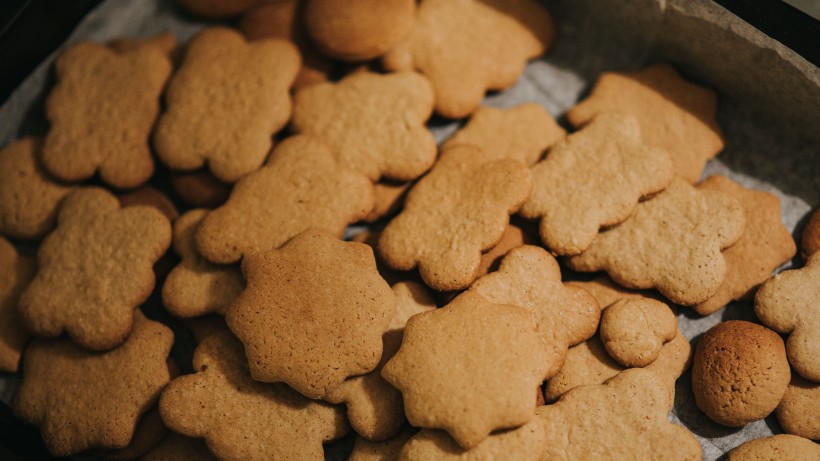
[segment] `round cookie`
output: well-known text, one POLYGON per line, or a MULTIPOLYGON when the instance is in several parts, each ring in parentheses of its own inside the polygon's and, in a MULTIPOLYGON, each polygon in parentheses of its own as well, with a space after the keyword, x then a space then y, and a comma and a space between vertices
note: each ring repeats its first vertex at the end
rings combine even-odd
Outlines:
POLYGON ((804 438, 791 435, 780 434, 769 437, 759 438, 748 441, 732 450, 727 457, 727 461, 767 461, 771 460, 788 461, 803 461, 816 460, 820 455, 820 446, 804 438))
POLYGON ((805 379, 793 372, 791 381, 781 401, 776 410, 777 419, 786 433, 820 441, 820 384, 805 379))
POLYGON ((348 0, 344 1, 332 0, 308 0, 305 5, 304 20, 308 33, 319 50, 328 56, 348 61, 360 61, 372 59, 383 55, 400 39, 407 34, 413 24, 416 5, 414 0, 348 0))
POLYGON ((748 423, 765 417, 777 407, 787 388, 790 378, 790 370, 783 341, 776 333, 762 326, 747 321, 729 321, 720 323, 705 333, 696 346, 692 369, 692 385, 696 404, 710 419, 727 426, 741 427, 748 423))

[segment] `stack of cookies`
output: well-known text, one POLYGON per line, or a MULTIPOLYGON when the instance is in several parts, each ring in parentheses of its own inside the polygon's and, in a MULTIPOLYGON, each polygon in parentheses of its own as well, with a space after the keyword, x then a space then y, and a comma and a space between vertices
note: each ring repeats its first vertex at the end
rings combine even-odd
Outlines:
POLYGON ((42 138, 23 138, 0 150, 0 369, 22 376, 12 407, 17 418, 40 429, 45 446, 55 457, 84 453, 104 459, 323 459, 328 442, 355 439, 349 459, 701 459, 701 445, 687 428, 669 421, 677 381, 691 365, 694 401, 710 419, 735 428, 775 413, 787 435, 757 440, 735 451, 732 460, 786 453, 817 455, 820 436, 820 252, 820 217, 809 220, 801 246, 806 267, 771 276, 798 251, 773 195, 716 175, 700 181, 704 168, 724 147, 715 91, 686 80, 669 64, 656 63, 634 72, 605 72, 560 125, 540 104, 528 103, 504 109, 480 105, 487 91, 503 91, 516 83, 528 61, 546 54, 555 35, 550 13, 534 0, 301 0, 257 1, 178 0, 188 13, 214 19, 238 19, 238 27, 208 26, 180 48, 172 35, 71 45, 55 61, 56 82, 44 106, 50 127, 42 138), (719 323, 692 347, 677 325, 682 310, 705 316, 752 296, 759 323, 734 321, 719 323), (433 116, 464 120, 463 127, 439 146, 427 125, 433 116), (191 331, 197 342, 191 363, 174 361, 191 331), (350 225, 363 223, 366 230, 351 236, 350 225), (36 257, 18 249, 36 247, 36 257))

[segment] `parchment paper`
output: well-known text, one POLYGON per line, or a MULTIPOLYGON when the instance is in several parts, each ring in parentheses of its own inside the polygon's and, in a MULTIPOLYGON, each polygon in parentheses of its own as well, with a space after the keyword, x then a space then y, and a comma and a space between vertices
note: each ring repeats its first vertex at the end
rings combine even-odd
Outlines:
MULTIPOLYGON (((506 91, 488 96, 484 104, 507 108, 528 100, 540 103, 562 122, 565 111, 586 95, 599 73, 608 70, 634 70, 657 60, 671 61, 688 78, 714 87, 720 92, 719 121, 726 135, 726 149, 706 167, 704 178, 713 173, 725 174, 743 185, 775 193, 781 200, 783 221, 797 239, 808 212, 820 202, 820 72, 818 68, 709 0, 556 0, 544 2, 555 17, 558 31, 553 47, 547 56, 531 63, 518 83, 506 91)), ((65 44, 86 40, 104 42, 119 36, 147 36, 171 30, 182 44, 204 24, 185 15, 170 2, 158 0, 106 0, 80 23, 65 44)), ((688 371, 677 383, 676 402, 669 419, 690 429, 701 443, 705 460, 714 460, 746 440, 782 432, 773 416, 736 430, 711 422, 694 404, 688 371)), ((26 135, 43 135, 47 128, 41 107, 52 78, 49 68, 59 49, 31 74, 0 109, 0 146, 26 135)), ((680 328, 691 341, 718 322, 731 319, 755 320, 751 302, 737 302, 703 319, 684 310, 679 317, 680 328)), ((461 125, 457 122, 434 120, 429 126, 440 142, 461 125)), ((0 378, 0 399, 9 405, 18 379, 4 374, 0 378)), ((343 459, 350 446, 350 440, 329 447, 328 459, 343 459)))

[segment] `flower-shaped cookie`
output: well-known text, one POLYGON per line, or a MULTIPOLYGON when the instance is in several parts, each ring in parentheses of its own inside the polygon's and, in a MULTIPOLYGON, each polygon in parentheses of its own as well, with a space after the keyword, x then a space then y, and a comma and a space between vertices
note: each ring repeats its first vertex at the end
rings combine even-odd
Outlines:
POLYGON ((284 384, 269 384, 257 382, 251 378, 240 342, 229 332, 221 332, 206 338, 197 348, 194 354, 195 374, 182 376, 171 382, 162 393, 159 406, 163 420, 170 429, 186 436, 204 438, 209 449, 219 460, 259 460, 284 459, 314 460, 323 458, 322 443, 339 438, 347 432, 348 427, 341 408, 307 399, 284 384))
POLYGON ((655 374, 642 369, 633 369, 624 371, 604 384, 578 387, 567 393, 556 404, 538 407, 538 417, 542 419, 547 437, 546 447, 541 459, 667 459, 700 460, 702 455, 699 443, 689 431, 668 421, 667 416, 670 409, 672 389, 655 374))
POLYGON ((744 208, 746 223, 743 234, 737 242, 723 251, 727 266, 726 278, 716 294, 707 300, 692 307, 700 315, 707 315, 718 310, 731 301, 740 299, 750 294, 759 285, 767 280, 775 269, 792 258, 796 252, 796 246, 790 232, 781 221, 781 211, 779 199, 773 194, 746 188, 723 176, 715 175, 710 177, 697 187, 702 190, 713 190, 726 192, 738 200, 744 208))
POLYGON ((598 115, 582 129, 550 149, 547 157, 532 168, 533 192, 519 212, 526 218, 540 218, 540 233, 545 245, 556 254, 565 255, 577 254, 587 249, 597 235, 600 228, 613 226, 629 218, 640 198, 662 191, 675 178, 669 154, 661 149, 644 146, 638 120, 628 115, 612 113, 598 115))
POLYGON ((424 126, 433 109, 433 92, 426 78, 414 72, 403 72, 384 75, 367 72, 357 72, 337 83, 321 83, 299 91, 295 98, 292 123, 294 132, 307 134, 323 141, 331 150, 341 166, 363 173, 374 181, 382 177, 397 180, 411 180, 420 176, 433 165, 436 155, 436 143, 432 133, 424 126))
POLYGON ((632 216, 617 227, 600 233, 585 252, 568 258, 566 263, 574 270, 591 272, 604 269, 618 284, 635 289, 655 288, 676 304, 691 305, 702 302, 715 294, 725 278, 726 264, 721 251, 741 238, 745 222, 743 208, 734 198, 722 192, 696 189, 681 179, 675 179, 666 190, 651 199, 638 204, 632 216))
POLYGON ((677 318, 672 310, 665 303, 649 298, 639 298, 637 299, 624 299, 616 302, 604 310, 601 318, 600 335, 604 345, 611 357, 621 364, 628 367, 645 367, 657 359, 664 343, 673 340, 678 332, 677 318))
POLYGON ((758 290, 755 300, 755 313, 763 324, 782 334, 789 334, 786 349, 790 365, 799 375, 816 382, 820 382, 820 251, 809 258, 805 266, 801 269, 786 271, 776 275, 768 281, 758 290))
POLYGON ((248 43, 239 32, 225 27, 212 27, 203 30, 188 43, 183 62, 169 82, 165 95, 167 109, 160 118, 154 132, 154 143, 159 159, 171 169, 187 171, 198 169, 206 164, 212 173, 220 180, 233 183, 247 173, 255 171, 263 164, 272 144, 272 136, 287 123, 291 112, 290 88, 300 67, 300 57, 295 47, 287 42, 270 38, 248 43))
POLYGON ((531 390, 541 383, 548 367, 542 339, 532 315, 525 308, 491 303, 478 294, 468 290, 445 307, 413 316, 407 324, 400 350, 383 368, 382 375, 402 392, 407 419, 413 426, 445 429, 463 449, 470 449, 482 442, 493 430, 518 427, 533 420, 535 403, 531 390))
POLYGON ((381 235, 378 248, 384 260, 394 269, 409 270, 418 266, 421 276, 429 286, 439 291, 463 289, 473 282, 479 270, 482 253, 497 244, 503 235, 511 214, 518 210, 529 194, 532 186, 529 170, 522 163, 508 159, 494 160, 493 156, 476 147, 468 145, 456 145, 445 150, 431 172, 421 179, 408 194, 403 211, 389 223, 381 235))
POLYGON ((648 145, 662 148, 671 154, 676 174, 691 183, 698 181, 706 162, 723 149, 724 143, 721 130, 716 121, 717 95, 713 90, 685 81, 669 64, 655 64, 639 71, 630 73, 607 72, 600 76, 589 97, 567 112, 567 118, 573 126, 579 127, 587 123, 600 113, 613 111, 627 113, 639 119, 644 142, 648 145))
POLYGON ((168 275, 162 288, 163 305, 173 314, 180 317, 191 317, 213 313, 224 314, 230 305, 244 288, 244 280, 238 268, 233 266, 222 266, 211 263, 201 256, 196 249, 194 237, 199 225, 208 213, 206 209, 197 209, 187 212, 174 223, 173 247, 182 260, 168 275))
POLYGON ((543 54, 550 45, 554 31, 551 15, 535 0, 426 0, 418 6, 415 24, 407 35, 383 57, 384 66, 393 71, 417 69, 429 78, 435 91, 436 110, 440 115, 451 118, 466 117, 478 107, 487 90, 501 90, 513 85, 522 73, 527 60, 543 54))
POLYGON ((14 400, 13 408, 16 416, 39 427, 45 444, 53 456, 67 456, 92 448, 122 448, 129 444, 140 416, 154 405, 162 389, 172 379, 167 361, 173 341, 173 334, 170 329, 159 323, 146 319, 138 310, 134 317, 134 329, 126 342, 114 350, 103 353, 88 352, 65 339, 53 340, 36 340, 25 350, 23 379, 14 400))
POLYGON ((117 198, 105 190, 98 188, 83 188, 75 191, 64 199, 59 211, 57 228, 43 242, 38 251, 38 273, 20 298, 19 311, 22 322, 35 336, 56 337, 65 331, 78 344, 91 350, 106 350, 121 344, 131 332, 134 309, 148 298, 154 286, 153 264, 165 253, 171 243, 171 226, 167 218, 154 207, 136 206, 121 208, 117 198))
POLYGON ((311 229, 295 237, 280 249, 250 254, 243 259, 242 270, 248 286, 231 306, 226 316, 228 325, 244 344, 251 374, 255 380, 266 382, 285 382, 301 393, 311 398, 322 398, 349 377, 370 372, 377 366, 382 355, 382 335, 387 329, 395 310, 396 300, 390 288, 378 273, 372 249, 364 244, 340 241, 330 234, 311 229))
POLYGON ((55 181, 39 164, 38 158, 42 142, 35 138, 24 138, 7 146, 0 151, 0 233, 14 238, 35 239, 40 238, 53 228, 56 221, 57 209, 60 202, 73 188, 55 181))
POLYGON ((498 271, 489 273, 474 282, 469 290, 479 294, 491 302, 501 304, 508 304, 524 307, 532 313, 544 341, 544 349, 548 354, 548 371, 544 378, 548 379, 559 371, 566 357, 568 348, 587 339, 595 334, 600 316, 600 310, 595 299, 583 289, 564 285, 561 281, 560 267, 554 257, 540 247, 526 245, 511 250, 502 260, 498 271))
POLYGON ((341 167, 324 144, 308 136, 294 136, 280 143, 262 169, 245 177, 236 184, 227 203, 209 214, 200 225, 195 237, 198 251, 209 261, 224 264, 236 262, 247 252, 278 248, 291 238, 310 228, 322 229, 341 237, 347 225, 366 216, 373 206, 373 184, 363 175, 341 167))
POLYGON ((33 277, 35 272, 35 266, 33 258, 19 255, 15 247, 0 235, 0 371, 13 372, 17 371, 22 351, 28 338, 28 333, 19 320, 17 310, 18 299, 33 277))

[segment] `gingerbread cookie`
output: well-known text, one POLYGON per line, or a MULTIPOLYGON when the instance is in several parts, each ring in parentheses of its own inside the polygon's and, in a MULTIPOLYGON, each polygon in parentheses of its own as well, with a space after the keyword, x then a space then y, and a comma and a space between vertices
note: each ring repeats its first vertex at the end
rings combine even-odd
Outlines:
POLYGON ((820 458, 820 445, 801 437, 784 434, 780 434, 772 436, 754 439, 746 442, 732 450, 727 457, 727 461, 769 461, 773 460, 784 461, 810 461, 820 458))
POLYGON ((726 321, 718 324, 705 333, 697 343, 692 366, 692 386, 697 406, 711 419, 726 426, 741 427, 750 422, 766 417, 777 407, 787 388, 790 378, 790 370, 783 341, 776 333, 762 326, 747 321, 726 321))
POLYGON ((384 441, 376 442, 368 440, 362 437, 356 437, 351 455, 347 461, 394 461, 399 459, 399 455, 403 447, 410 438, 418 431, 410 426, 406 426, 402 431, 392 438, 384 441))
POLYGON ((170 81, 165 93, 166 109, 157 123, 153 138, 158 158, 172 170, 192 171, 207 165, 210 171, 221 181, 231 183, 261 167, 272 146, 272 136, 287 123, 291 109, 289 89, 301 64, 298 52, 289 42, 271 39, 249 43, 236 31, 221 26, 203 29, 188 44, 182 64, 170 81))
POLYGON ((160 49, 153 47, 139 47, 119 53, 105 46, 88 42, 83 42, 68 47, 55 62, 57 83, 46 101, 46 114, 51 126, 43 144, 42 161, 45 168, 58 179, 65 181, 79 181, 91 178, 96 172, 105 183, 118 188, 133 188, 146 182, 153 174, 154 164, 148 142, 152 128, 160 111, 160 98, 164 85, 172 70, 170 59, 160 49))
POLYGON ((227 19, 238 15, 255 4, 259 0, 176 0, 177 4, 189 12, 195 15, 210 19, 227 19))
POLYGON ((674 177, 671 161, 667 153, 660 149, 645 146, 642 142, 639 121, 629 115, 606 113, 595 117, 589 124, 552 148, 545 159, 533 167, 533 193, 521 208, 521 215, 530 219, 540 218, 540 234, 545 244, 553 253, 561 255, 574 255, 586 250, 598 234, 599 229, 614 226, 629 218, 641 198, 661 191, 669 185, 674 177))
POLYGON ((157 189, 149 185, 145 185, 137 189, 122 194, 118 194, 118 199, 120 203, 121 207, 140 206, 148 206, 156 208, 159 211, 172 223, 179 217, 179 211, 171 200, 164 194, 157 189))
POLYGON ((528 170, 522 163, 509 159, 493 160, 491 155, 474 146, 456 145, 445 150, 433 169, 413 187, 406 198, 404 210, 388 224, 380 237, 378 248, 385 261, 394 269, 409 270, 418 267, 422 277, 429 286, 440 291, 461 289, 470 285, 478 274, 482 252, 488 250, 499 242, 509 221, 509 216, 518 209, 530 193, 532 181, 528 170))
POLYGON ((804 260, 808 260, 810 256, 820 250, 820 207, 814 211, 803 229, 801 237, 801 255, 804 260))
POLYGON ((301 393, 311 398, 322 398, 349 377, 372 371, 378 364, 382 354, 382 336, 395 312, 396 300, 387 283, 379 276, 371 248, 361 243, 344 242, 325 232, 310 229, 292 239, 280 249, 245 255, 241 268, 247 281, 247 287, 231 306, 226 316, 228 325, 244 344, 251 374, 255 380, 266 382, 285 382, 301 393))
POLYGON ((311 228, 323 229, 340 237, 347 225, 366 216, 373 206, 372 184, 366 177, 351 170, 340 167, 324 144, 308 136, 294 136, 279 143, 264 168, 244 178, 236 184, 227 203, 209 214, 201 224, 195 238, 198 251, 210 261, 223 264, 236 262, 247 252, 277 248, 299 233, 311 228))
POLYGON ((304 20, 307 31, 313 42, 324 55, 347 61, 363 61, 376 58, 384 54, 409 32, 415 18, 416 0, 349 0, 342 2, 331 0, 305 0, 304 20))
POLYGON ((92 448, 123 448, 129 444, 140 416, 156 402, 162 389, 172 379, 167 361, 173 341, 173 334, 170 329, 159 323, 146 319, 138 310, 134 317, 134 329, 126 342, 116 349, 103 353, 88 352, 65 339, 53 340, 36 340, 25 350, 23 379, 14 399, 13 408, 16 416, 39 427, 46 447, 53 456, 67 456, 92 448))
POLYGON ((762 323, 780 333, 789 335, 786 345, 789 362, 794 370, 802 376, 816 382, 820 382, 820 281, 820 254, 816 253, 808 259, 805 268, 787 271, 776 275, 768 281, 758 290, 755 300, 755 313, 762 323))
POLYGON ((532 315, 524 308, 491 303, 475 292, 467 291, 445 307, 416 315, 408 321, 400 350, 382 369, 382 376, 402 392, 407 418, 412 425, 425 428, 441 428, 447 431, 463 450, 473 448, 483 441, 493 430, 518 427, 532 420, 535 406, 531 391, 541 383, 548 367, 542 339, 532 315))
POLYGON ((168 275, 162 288, 163 304, 173 315, 184 318, 204 315, 210 313, 216 313, 224 315, 230 305, 244 288, 245 284, 239 269, 234 266, 223 266, 210 263, 197 252, 194 237, 199 225, 208 214, 208 210, 196 209, 187 212, 174 224, 173 247, 182 260, 168 275))
POLYGON ((23 349, 29 335, 21 323, 17 311, 17 306, 20 295, 32 279, 36 270, 33 258, 19 255, 15 247, 0 235, 0 371, 13 373, 17 371, 23 349))
POLYGON ((539 161, 549 147, 566 137, 566 131, 558 125, 549 113, 541 105, 534 103, 524 103, 512 108, 502 109, 485 106, 478 108, 464 127, 458 131, 446 142, 445 146, 464 144, 474 145, 495 156, 499 159, 506 158, 517 160, 529 166, 539 161))
POLYGON ((567 118, 571 124, 577 128, 586 124, 598 114, 604 112, 623 112, 634 116, 640 121, 644 144, 661 148, 670 153, 676 174, 691 183, 695 183, 699 178, 707 161, 723 149, 724 144, 722 132, 716 121, 717 96, 714 90, 685 81, 669 64, 656 64, 632 73, 606 72, 599 77, 589 97, 568 111, 567 118))
POLYGON ((6 146, 0 152, 0 234, 23 239, 40 239, 55 226, 58 204, 72 190, 71 186, 57 182, 41 167, 38 159, 42 142, 36 138, 24 138, 6 146))
POLYGON ((172 433, 163 439, 161 443, 140 459, 140 461, 217 461, 210 452, 205 444, 201 440, 183 436, 172 433))
POLYGON ((562 367, 569 347, 584 341, 595 334, 600 316, 600 310, 594 298, 584 290, 575 287, 565 286, 561 281, 561 272, 557 261, 546 251, 539 247, 526 245, 513 249, 502 259, 498 271, 487 274, 474 282, 469 290, 479 294, 491 302, 502 304, 510 304, 526 308, 532 314, 544 343, 542 347, 547 353, 547 373, 543 379, 553 377, 562 367))
POLYGON ((549 48, 554 32, 551 16, 538 2, 530 0, 427 0, 419 5, 413 28, 383 58, 383 63, 388 70, 395 71, 416 69, 429 77, 435 92, 436 112, 447 118, 461 118, 471 114, 479 105, 487 90, 501 90, 513 85, 522 73, 527 60, 542 55, 549 48))
POLYGON ((206 315, 206 316, 183 319, 182 323, 192 334, 197 344, 202 342, 206 338, 212 334, 222 331, 229 330, 223 316, 216 314, 206 315))
POLYGON ((171 186, 180 198, 186 203, 194 207, 199 207, 214 208, 223 204, 229 197, 231 190, 231 186, 219 180, 215 177, 206 169, 202 169, 189 172, 171 172, 170 176, 171 186))
POLYGON ((678 332, 677 318, 672 310, 664 303, 648 298, 619 300, 605 309, 601 315, 600 337, 609 355, 623 366, 630 367, 644 367, 652 363, 658 358, 663 344, 675 338, 678 332))
POLYGON ((696 189, 681 179, 675 179, 667 189, 653 198, 637 205, 631 218, 611 230, 600 233, 585 252, 567 259, 568 267, 580 271, 605 270, 616 282, 628 288, 639 289, 656 288, 674 303, 693 306, 715 295, 725 277, 726 264, 721 251, 734 243, 741 237, 745 222, 743 208, 734 198, 724 192, 696 189))
POLYGON ((805 379, 792 372, 791 381, 775 411, 778 421, 785 432, 810 439, 820 440, 820 400, 820 384, 805 379))
POLYGON ((111 461, 128 461, 137 459, 146 454, 159 444, 168 434, 168 430, 162 422, 158 409, 155 407, 143 415, 138 422, 133 435, 128 445, 123 448, 107 450, 94 450, 92 453, 100 458, 111 461))
POLYGON ((341 165, 364 174, 374 181, 382 177, 397 180, 411 180, 420 176, 432 166, 436 157, 436 141, 424 124, 433 112, 433 92, 427 79, 415 72, 403 72, 385 75, 368 72, 357 72, 336 83, 322 83, 300 90, 295 97, 291 125, 294 132, 308 134, 324 142, 331 150, 341 165))
POLYGON ((56 337, 65 331, 78 344, 91 350, 108 350, 121 344, 131 332, 134 309, 148 298, 154 286, 153 264, 163 255, 170 245, 171 227, 166 217, 154 207, 136 206, 121 209, 116 197, 101 188, 85 188, 77 190, 64 199, 59 211, 57 228, 43 242, 38 251, 38 271, 33 281, 20 298, 19 311, 22 322, 35 336, 56 337))
POLYGON ((629 459, 673 459, 700 460, 702 455, 699 443, 687 429, 669 422, 666 416, 671 408, 671 389, 656 375, 643 369, 630 369, 621 373, 604 384, 578 387, 567 393, 556 404, 539 407, 537 411, 538 418, 542 419, 547 439, 542 459, 595 459, 602 457, 629 459))
POLYGON ((159 406, 163 421, 171 430, 190 437, 204 438, 209 449, 219 460, 312 459, 321 459, 323 455, 322 443, 342 437, 348 430, 343 409, 307 399, 284 384, 269 384, 257 382, 251 378, 241 343, 229 332, 221 332, 205 339, 197 348, 194 354, 195 374, 182 376, 171 382, 162 393, 159 406))
POLYGON ((399 182, 387 180, 383 180, 378 182, 374 183, 374 205, 372 210, 363 220, 368 223, 375 223, 383 218, 393 216, 402 208, 405 196, 414 183, 410 182, 399 182))
POLYGON ((702 190, 722 191, 731 195, 742 204, 746 218, 746 223, 743 234, 737 242, 723 251, 727 266, 726 277, 716 294, 707 300, 692 307, 700 315, 707 315, 718 310, 731 301, 746 297, 771 276, 772 271, 792 258, 796 252, 796 246, 790 232, 782 223, 779 199, 774 194, 745 188, 739 184, 723 176, 715 175, 710 177, 697 187, 702 190))
POLYGON ((626 289, 616 284, 607 275, 600 275, 589 281, 570 281, 566 284, 582 288, 591 294, 598 302, 602 310, 606 309, 617 301, 624 299, 640 299, 648 297, 653 298, 652 293, 626 289))
POLYGON ((533 245, 537 244, 537 236, 532 235, 529 229, 525 229, 524 225, 510 223, 505 230, 500 241, 489 250, 483 253, 481 259, 477 276, 479 278, 497 269, 502 259, 510 250, 525 245, 533 245))

